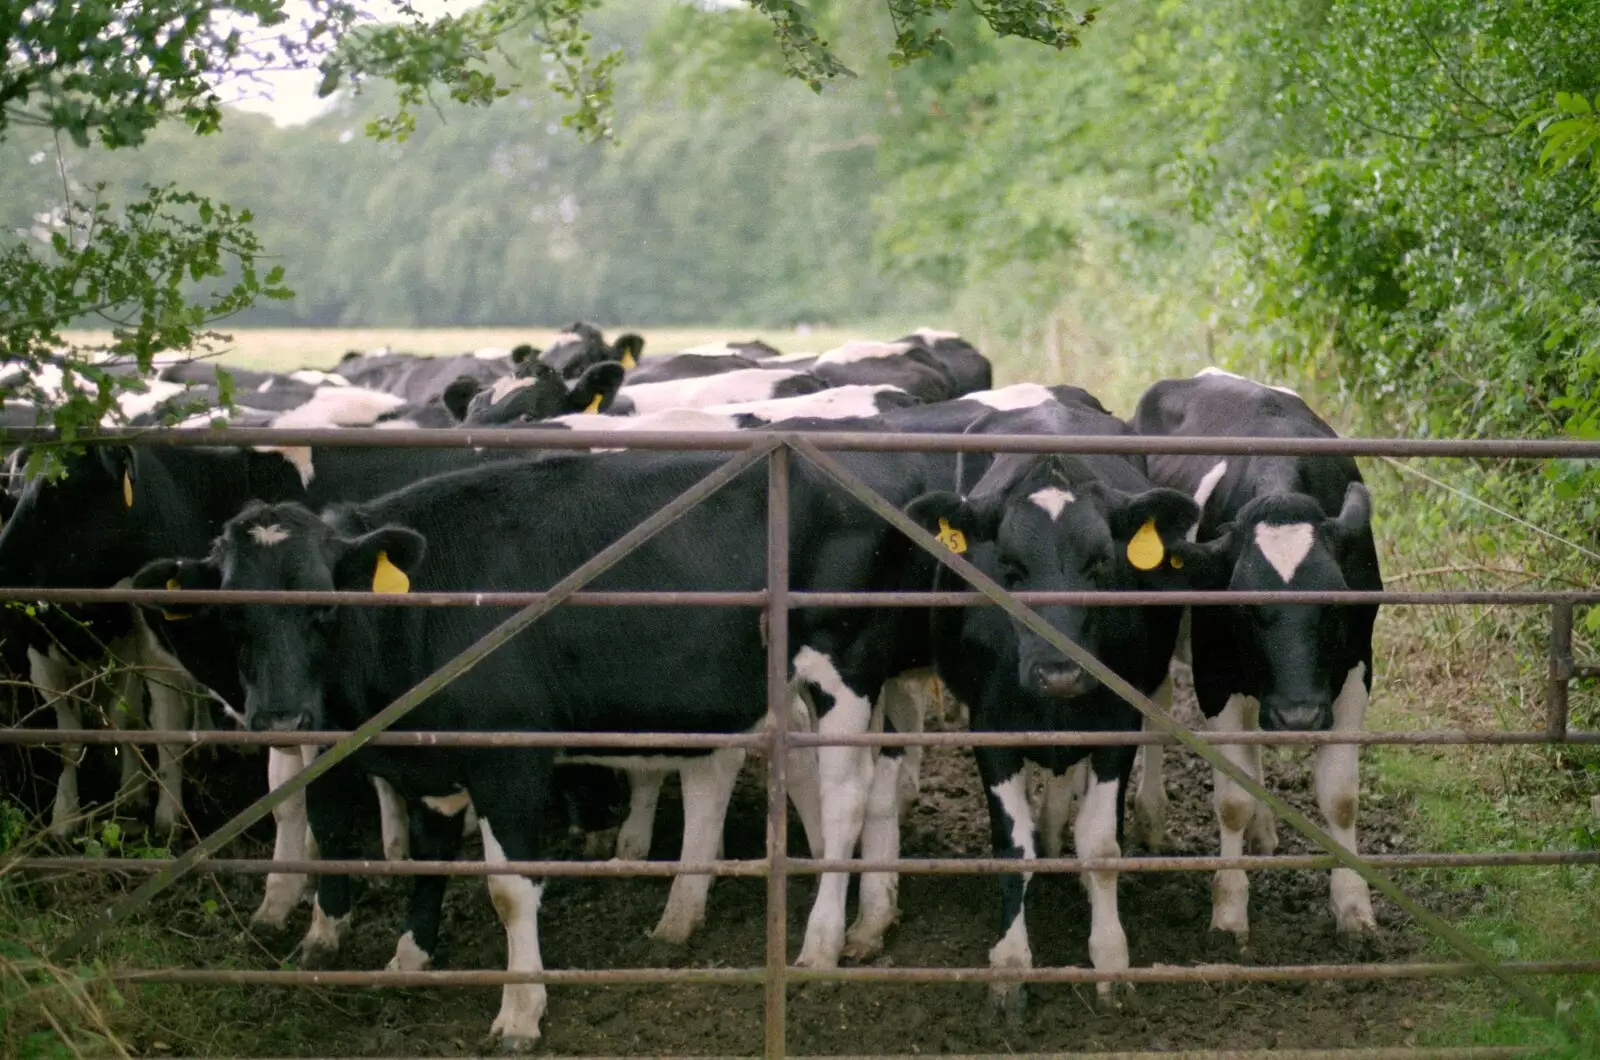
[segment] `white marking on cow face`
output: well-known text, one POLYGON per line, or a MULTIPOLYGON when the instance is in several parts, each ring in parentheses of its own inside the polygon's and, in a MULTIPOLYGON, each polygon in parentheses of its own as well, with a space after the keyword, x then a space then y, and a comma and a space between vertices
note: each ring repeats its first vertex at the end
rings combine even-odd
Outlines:
POLYGON ((1308 522, 1284 525, 1257 524, 1254 534, 1257 547, 1286 584, 1291 581, 1296 570, 1310 552, 1315 536, 1315 530, 1308 522))
POLYGON ((949 331, 943 331, 927 327, 922 327, 915 330, 913 334, 926 341, 932 343, 948 340, 956 340, 960 338, 960 334, 949 331))
MULTIPOLYGON (((1211 495, 1226 473, 1228 466, 1227 462, 1223 460, 1214 465, 1201 479, 1195 491, 1194 498, 1196 504, 1202 513, 1211 495)), ((1199 525, 1198 520, 1190 529, 1186 535, 1188 540, 1192 542, 1197 539, 1199 525)))
POLYGON ((495 381, 490 391, 490 397, 493 402, 498 402, 515 392, 533 385, 535 379, 529 378, 504 377, 495 381))
POLYGON ((287 540, 290 536, 289 532, 279 525, 272 524, 270 525, 257 525, 249 528, 249 535, 255 543, 263 547, 270 547, 287 540))
POLYGON ((887 358, 903 355, 913 347, 909 342, 885 342, 862 340, 852 340, 821 355, 816 362, 820 365, 843 365, 868 360, 887 358))
POLYGON ((1042 488, 1029 495, 1029 500, 1049 514, 1053 521, 1059 521, 1060 516, 1066 505, 1074 501, 1075 497, 1070 491, 1051 486, 1042 488))
POLYGON ((425 807, 434 812, 447 817, 453 817, 461 813, 471 805, 470 795, 465 790, 460 790, 452 794, 444 796, 424 796, 421 801, 425 807))
POLYGON ((965 394, 961 400, 968 400, 977 402, 998 411, 1007 411, 1038 406, 1054 399, 1047 387, 1034 383, 1022 383, 1002 388, 965 394))

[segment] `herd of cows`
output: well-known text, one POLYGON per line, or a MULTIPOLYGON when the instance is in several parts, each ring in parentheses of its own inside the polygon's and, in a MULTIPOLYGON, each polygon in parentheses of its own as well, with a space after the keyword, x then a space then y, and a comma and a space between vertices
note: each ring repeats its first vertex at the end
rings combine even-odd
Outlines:
MULTIPOLYGON (((276 590, 544 590, 713 470, 726 455, 637 451, 95 446, 68 458, 66 476, 9 492, 0 544, 0 586, 276 590)), ((955 334, 923 330, 893 342, 852 342, 824 354, 784 354, 756 341, 644 356, 644 339, 574 325, 547 349, 488 350, 456 358, 353 353, 330 372, 232 373, 232 423, 248 425, 831 430, 977 434, 1329 437, 1334 432, 1294 393, 1215 370, 1152 384, 1126 421, 1079 387, 1020 384, 993 390, 990 362, 955 334)), ((1368 492, 1350 458, 887 453, 839 453, 841 464, 1011 590, 1381 589, 1368 492)), ((237 724, 270 731, 353 729, 504 619, 499 609, 249 606, 170 608, 50 608, 24 629, 31 681, 64 730, 84 727, 82 683, 111 653, 125 662, 116 702, 147 705, 153 729, 187 729, 198 704, 214 699, 237 724)), ((547 810, 565 800, 580 810, 621 771, 630 789, 615 856, 646 857, 659 789, 669 772, 682 778, 685 863, 715 860, 743 752, 367 747, 275 812, 277 859, 356 857, 367 791, 376 787, 389 858, 452 859, 474 822, 489 863, 544 857, 547 810)), ((557 608, 415 710, 402 727, 441 730, 745 732, 765 724, 765 628, 752 607, 557 608)), ((797 608, 790 621, 793 724, 826 734, 920 730, 931 673, 967 708, 973 730, 1138 730, 1139 712, 999 608, 797 608)), ((1190 657, 1199 707, 1213 730, 1360 730, 1367 705, 1375 606, 1292 605, 1242 607, 1039 607, 1044 618, 1145 693, 1170 704, 1173 656, 1190 657)), ((1119 855, 1134 747, 977 748, 997 857, 1058 855, 1068 823, 1079 857, 1119 855), (1043 803, 1029 802, 1028 762, 1047 774, 1043 803)), ((790 750, 791 795, 814 856, 897 858, 901 815, 918 790, 919 749, 836 746, 790 750)), ((953 586, 944 567, 801 461, 791 482, 791 586, 798 590, 921 590, 953 586)), ((767 476, 752 468, 591 583, 612 590, 751 590, 765 586, 767 476)), ((821 875, 797 963, 816 968, 874 955, 897 916, 897 876, 863 874, 856 919, 846 927, 847 874, 821 875)), ((487 878, 513 970, 541 969, 537 923, 542 881, 498 874, 487 878)), ((174 364, 122 410, 131 422, 171 422, 220 391, 213 365, 174 364)), ((1357 748, 1349 744, 1316 750, 1316 799, 1332 835, 1356 849, 1357 748)), ((1273 815, 1220 773, 1213 794, 1224 856, 1276 846, 1273 815)), ((1129 966, 1114 872, 1086 872, 1092 964, 1104 972, 1129 966)), ((427 968, 438 941, 444 878, 417 877, 391 969, 427 968)), ((319 875, 301 959, 325 961, 351 926, 349 879, 319 875)), ((994 967, 1029 968, 1026 872, 1002 877, 994 967)), ((511 1048, 536 1042, 546 1005, 543 985, 510 985, 491 1031, 511 1048)), ((1159 748, 1147 748, 1128 831, 1157 849, 1167 813, 1159 748)), ((711 876, 675 877, 655 936, 682 942, 703 922, 711 876)), ((1341 868, 1332 872, 1331 905, 1341 933, 1376 930, 1366 883, 1341 868)), ((1214 878, 1212 927, 1247 938, 1247 876, 1229 869, 1214 878)), ((157 748, 155 825, 169 832, 181 822, 182 769, 174 747, 157 748)), ((269 875, 256 923, 282 928, 311 885, 305 876, 269 875)), ((64 835, 79 824, 76 748, 65 748, 50 829, 64 835)), ((271 752, 268 783, 279 786, 316 753, 271 752)), ((122 754, 124 795, 146 787, 138 754, 122 754)), ((1259 747, 1233 746, 1224 753, 1259 778, 1259 747)), ((995 988, 1002 1005, 1021 1002, 1014 986, 995 988)))

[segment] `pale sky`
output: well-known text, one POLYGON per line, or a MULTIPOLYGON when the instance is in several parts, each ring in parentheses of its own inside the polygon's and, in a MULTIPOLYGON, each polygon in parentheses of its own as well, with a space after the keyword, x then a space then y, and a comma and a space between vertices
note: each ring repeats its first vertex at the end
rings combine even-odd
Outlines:
MULTIPOLYGON (((332 105, 332 98, 319 99, 315 92, 322 76, 314 69, 263 74, 247 82, 224 82, 219 88, 225 102, 240 109, 269 115, 278 126, 298 125, 308 122, 332 105)), ((411 0, 412 6, 425 17, 431 19, 446 14, 459 14, 475 6, 481 0, 411 0)), ((366 0, 360 6, 379 18, 393 11, 392 4, 383 0, 366 0)), ((287 5, 292 17, 310 14, 310 5, 296 1, 287 5)))

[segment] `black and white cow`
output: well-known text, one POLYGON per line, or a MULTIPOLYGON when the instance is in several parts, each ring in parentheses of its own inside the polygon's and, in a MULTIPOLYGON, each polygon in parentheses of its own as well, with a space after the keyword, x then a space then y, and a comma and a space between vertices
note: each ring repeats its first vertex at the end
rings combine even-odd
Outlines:
POLYGON ((609 412, 615 415, 636 415, 678 408, 696 408, 795 397, 828 389, 830 384, 812 373, 791 368, 771 368, 762 367, 736 370, 715 375, 622 386, 609 412))
POLYGON ((441 395, 454 380, 466 376, 487 385, 512 374, 523 361, 536 355, 531 347, 520 346, 513 350, 489 348, 461 356, 428 356, 387 352, 368 354, 348 353, 332 373, 354 385, 399 396, 410 404, 421 406, 441 395))
POLYGON ((553 337, 550 345, 536 356, 539 362, 553 368, 565 378, 575 379, 581 376, 590 368, 602 362, 613 361, 620 363, 627 370, 632 370, 638 363, 646 340, 634 333, 625 333, 608 345, 599 329, 580 320, 553 337))
POLYGON ((459 410, 458 421, 469 426, 497 426, 540 421, 566 415, 605 413, 610 411, 624 379, 624 369, 619 362, 603 361, 593 365, 570 382, 552 367, 536 362, 521 368, 516 376, 502 379, 487 387, 474 389, 463 380, 447 401, 453 414, 459 410))
POLYGON ((993 372, 991 363, 975 347, 955 333, 923 327, 897 341, 912 343, 925 350, 946 370, 954 384, 954 395, 959 396, 976 391, 989 390, 993 385, 993 372))
MULTIPOLYGON (((164 560, 146 569, 140 580, 213 588, 545 588, 715 467, 720 456, 629 454, 555 456, 439 476, 368 504, 337 509, 320 518, 298 505, 255 506, 231 521, 204 560, 164 560), (493 510, 495 518, 461 519, 462 511, 493 510), (581 508, 551 501, 583 496, 581 508)), ((410 724, 420 728, 475 729, 744 731, 763 723, 765 695, 763 637, 757 615, 727 608, 639 609, 624 617, 593 609, 558 609, 421 706, 410 724), (616 653, 618 622, 629 630, 630 652, 616 653)), ((327 610, 219 607, 217 617, 245 649, 239 654, 246 717, 253 728, 287 730, 357 724, 491 628, 499 616, 459 610, 355 608, 327 610)), ((413 837, 427 854, 450 857, 460 837, 456 815, 475 806, 489 862, 538 858, 544 849, 538 825, 556 755, 541 749, 367 749, 311 786, 313 830, 325 855, 348 853, 347 791, 358 768, 382 775, 433 812, 413 815, 413 837)), ((734 481, 595 581, 597 589, 755 588, 765 581, 765 476, 751 474, 734 481)), ((873 701, 897 660, 901 618, 871 609, 796 613, 792 672, 819 713, 822 733, 864 732, 872 719, 873 701)), ((888 526, 801 467, 793 483, 792 580, 796 588, 843 589, 893 584, 908 547, 888 526)), ((872 757, 866 748, 825 747, 818 750, 823 857, 848 857, 874 815, 872 757)), ((536 917, 542 886, 525 878, 495 875, 488 883, 507 931, 509 969, 539 969, 536 917)), ((823 875, 798 963, 818 968, 836 964, 845 944, 844 875, 823 875)), ((947 460, 896 454, 842 458, 892 501, 903 504, 926 490, 947 460)), ((546 997, 543 986, 507 986, 493 1031, 513 1045, 537 1040, 546 997)), ((436 926, 440 884, 420 881, 395 962, 405 968, 425 961, 436 926)), ((334 946, 349 913, 348 880, 321 878, 308 951, 334 946)), ((727 767, 703 771, 710 803, 725 805, 739 756, 717 753, 727 767)), ((723 821, 719 812, 685 840, 685 858, 713 856, 723 821)))
POLYGON ((959 396, 954 380, 946 368, 918 343, 906 341, 891 343, 859 340, 849 342, 818 356, 807 370, 831 386, 888 384, 898 387, 924 403, 931 404, 959 396))
MULTIPOLYGON (((1238 590, 1381 590, 1382 583, 1371 525, 1371 500, 1354 460, 1341 456, 1281 456, 1217 457, 1150 454, 1148 462, 1151 480, 1192 494, 1202 508, 1198 540, 1224 564, 1227 588, 1238 590)), ((1195 608, 1191 625, 1193 678, 1200 708, 1214 731, 1270 730, 1359 731, 1363 726, 1372 680, 1372 636, 1377 606, 1298 605, 1195 608)), ((1143 394, 1132 422, 1141 435, 1186 437, 1332 438, 1337 434, 1294 393, 1209 368, 1193 378, 1161 380, 1143 394)), ((1319 747, 1314 772, 1318 805, 1334 838, 1351 851, 1357 850, 1358 748, 1354 744, 1319 747)), ((1276 847, 1275 823, 1269 810, 1219 773, 1213 790, 1224 856, 1240 856, 1248 839, 1256 852, 1271 853, 1276 847)), ((1334 869, 1330 899, 1339 932, 1357 936, 1376 930, 1367 883, 1348 869, 1334 869)), ((1248 941, 1248 882, 1244 871, 1219 871, 1214 890, 1212 927, 1248 941)), ((1220 750, 1250 775, 1261 777, 1260 747, 1221 746, 1220 750)), ((1145 773, 1159 778, 1159 755, 1147 753, 1145 773)))
MULTIPOLYGON (((1181 588, 1206 575, 1205 553, 1185 539, 1199 512, 1188 494, 1150 486, 1138 457, 1001 454, 969 491, 930 493, 909 506, 908 514, 1011 591, 1058 591, 1181 588)), ((1037 635, 993 607, 934 610, 933 653, 941 678, 969 708, 974 731, 1067 730, 1136 731, 1142 715, 1037 635)), ((1024 859, 1037 856, 1024 767, 1031 760, 1052 776, 1043 822, 1046 853, 1055 856, 1070 804, 1068 785, 1084 785, 1074 831, 1079 858, 1119 856, 1123 791, 1134 761, 1134 747, 1091 748, 978 748, 975 752, 988 801, 995 855, 1024 859), (1087 776, 1066 776, 1086 759, 1087 776)), ((1049 606, 1035 609, 1053 626, 1147 695, 1162 684, 1176 639, 1182 611, 1176 608, 1049 606)), ((1050 402, 1018 411, 996 412, 973 425, 969 434, 1126 435, 1128 426, 1091 405, 1050 402)), ((1092 906, 1088 952, 1096 970, 1119 971, 1128 967, 1127 941, 1117 912, 1116 873, 1092 871, 1081 876, 1092 906)), ((989 954, 996 968, 1030 968, 1033 960, 1025 920, 1028 873, 1001 877, 1000 938, 989 954)), ((995 1002, 1015 1014, 1026 997, 1018 984, 994 989, 995 1002)), ((1113 983, 1098 985, 1101 998, 1114 1001, 1113 983)), ((940 567, 936 584, 954 578, 940 567)))

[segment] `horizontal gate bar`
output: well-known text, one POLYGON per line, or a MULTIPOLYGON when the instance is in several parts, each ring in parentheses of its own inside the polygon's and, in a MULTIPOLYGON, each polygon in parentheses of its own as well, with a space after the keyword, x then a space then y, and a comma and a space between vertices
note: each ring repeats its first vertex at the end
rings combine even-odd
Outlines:
MULTIPOLYGON (((1576 605, 1600 603, 1600 590, 1506 591, 1485 590, 1425 591, 1288 590, 1150 591, 1146 590, 1034 591, 1013 593, 1019 602, 1032 606, 1209 606, 1302 603, 1439 606, 1448 605, 1576 605)), ((347 591, 106 589, 72 589, 0 587, 0 601, 56 603, 218 606, 253 605, 296 606, 445 607, 523 607, 544 603, 550 594, 542 591, 425 591, 400 594, 347 591)), ((879 607, 891 608, 997 606, 980 593, 968 591, 795 591, 789 594, 791 606, 808 608, 879 607)), ((765 607, 766 591, 662 591, 591 591, 571 594, 565 601, 578 606, 765 607)), ((1573 674, 1580 675, 1597 667, 1576 667, 1573 674)))
MULTIPOLYGON (((425 875, 468 877, 506 875, 613 878, 706 875, 733 877, 763 877, 769 873, 766 860, 754 859, 685 864, 673 861, 522 861, 491 864, 471 861, 288 860, 216 858, 197 861, 192 871, 203 873, 284 873, 398 877, 425 875)), ((1025 860, 987 857, 865 860, 786 858, 791 874, 808 875, 830 872, 893 872, 909 875, 948 875, 1018 873, 1141 872, 1319 870, 1335 868, 1339 864, 1329 855, 1189 856, 1155 856, 1090 859, 1046 858, 1025 860)), ((1514 867, 1600 864, 1600 851, 1533 851, 1465 853, 1369 854, 1364 858, 1373 864, 1399 869, 1425 869, 1455 867, 1514 867)), ((49 857, 0 858, 0 871, 119 873, 155 872, 173 862, 163 858, 49 857)))
MULTIPOLYGON (((724 747, 765 748, 769 739, 761 733, 669 733, 425 732, 401 730, 380 734, 368 742, 372 746, 405 747, 527 747, 706 750, 724 747)), ((1468 745, 1590 745, 1600 743, 1600 732, 1549 733, 1464 730, 1424 730, 1420 731, 1196 733, 1203 743, 1250 746, 1398 745, 1441 746, 1468 745)), ((961 732, 823 734, 798 732, 788 735, 791 746, 988 747, 1175 745, 1174 738, 1156 732, 961 732)), ((262 732, 223 730, 149 730, 0 728, 0 745, 202 745, 289 747, 329 745, 348 734, 340 731, 262 732)))
MULTIPOLYGON (((1344 1049, 1298 1048, 1226 1050, 1205 1049, 1170 1051, 1058 1052, 1008 1052, 1003 1054, 1012 1060, 1512 1060, 1537 1053, 1537 1048, 1526 1046, 1467 1046, 1463 1047, 1363 1047, 1344 1049)), ((916 1053, 858 1055, 804 1054, 806 1060, 993 1060, 995 1054, 916 1053)), ((643 1060, 637 1056, 547 1056, 541 1053, 540 1060, 643 1060)), ((681 1060, 760 1060, 754 1057, 684 1054, 681 1060)), ((674 1060, 676 1054, 651 1054, 650 1060, 674 1060)), ((492 1060, 488 1057, 453 1057, 448 1060, 492 1060)), ((363 1056, 362 1060, 403 1060, 396 1057, 375 1059, 363 1056)), ((184 1060, 163 1054, 163 1060, 184 1060)))
MULTIPOLYGON (((963 983, 974 982, 1084 983, 1115 982, 1182 984, 1187 983, 1321 981, 1479 977, 1488 973, 1477 964, 1433 963, 1244 966, 1229 964, 1141 967, 1106 973, 1090 968, 918 968, 864 967, 823 969, 789 968, 786 974, 796 982, 821 981, 888 983, 963 983)), ((765 968, 689 968, 570 969, 510 972, 504 970, 350 971, 197 969, 168 968, 160 969, 107 969, 106 977, 124 983, 222 984, 267 986, 454 987, 543 983, 555 985, 685 983, 720 985, 758 984, 765 980, 765 968)), ((1576 961, 1504 962, 1498 967, 1515 975, 1558 976, 1600 974, 1600 960, 1576 961)))
MULTIPOLYGON (((1415 457, 1600 459, 1600 442, 1550 439, 1424 439, 1196 437, 1115 435, 1065 436, 874 433, 819 431, 800 435, 809 446, 826 451, 971 452, 1103 454, 1153 453, 1215 455, 1318 455, 1415 457)), ((318 446, 371 448, 576 449, 586 448, 732 451, 757 447, 791 435, 780 431, 635 431, 577 430, 558 432, 509 428, 477 429, 279 428, 110 428, 73 438, 74 444, 107 443, 160 446, 318 446)), ((52 428, 9 428, 0 438, 15 444, 60 441, 59 433, 52 428)))

